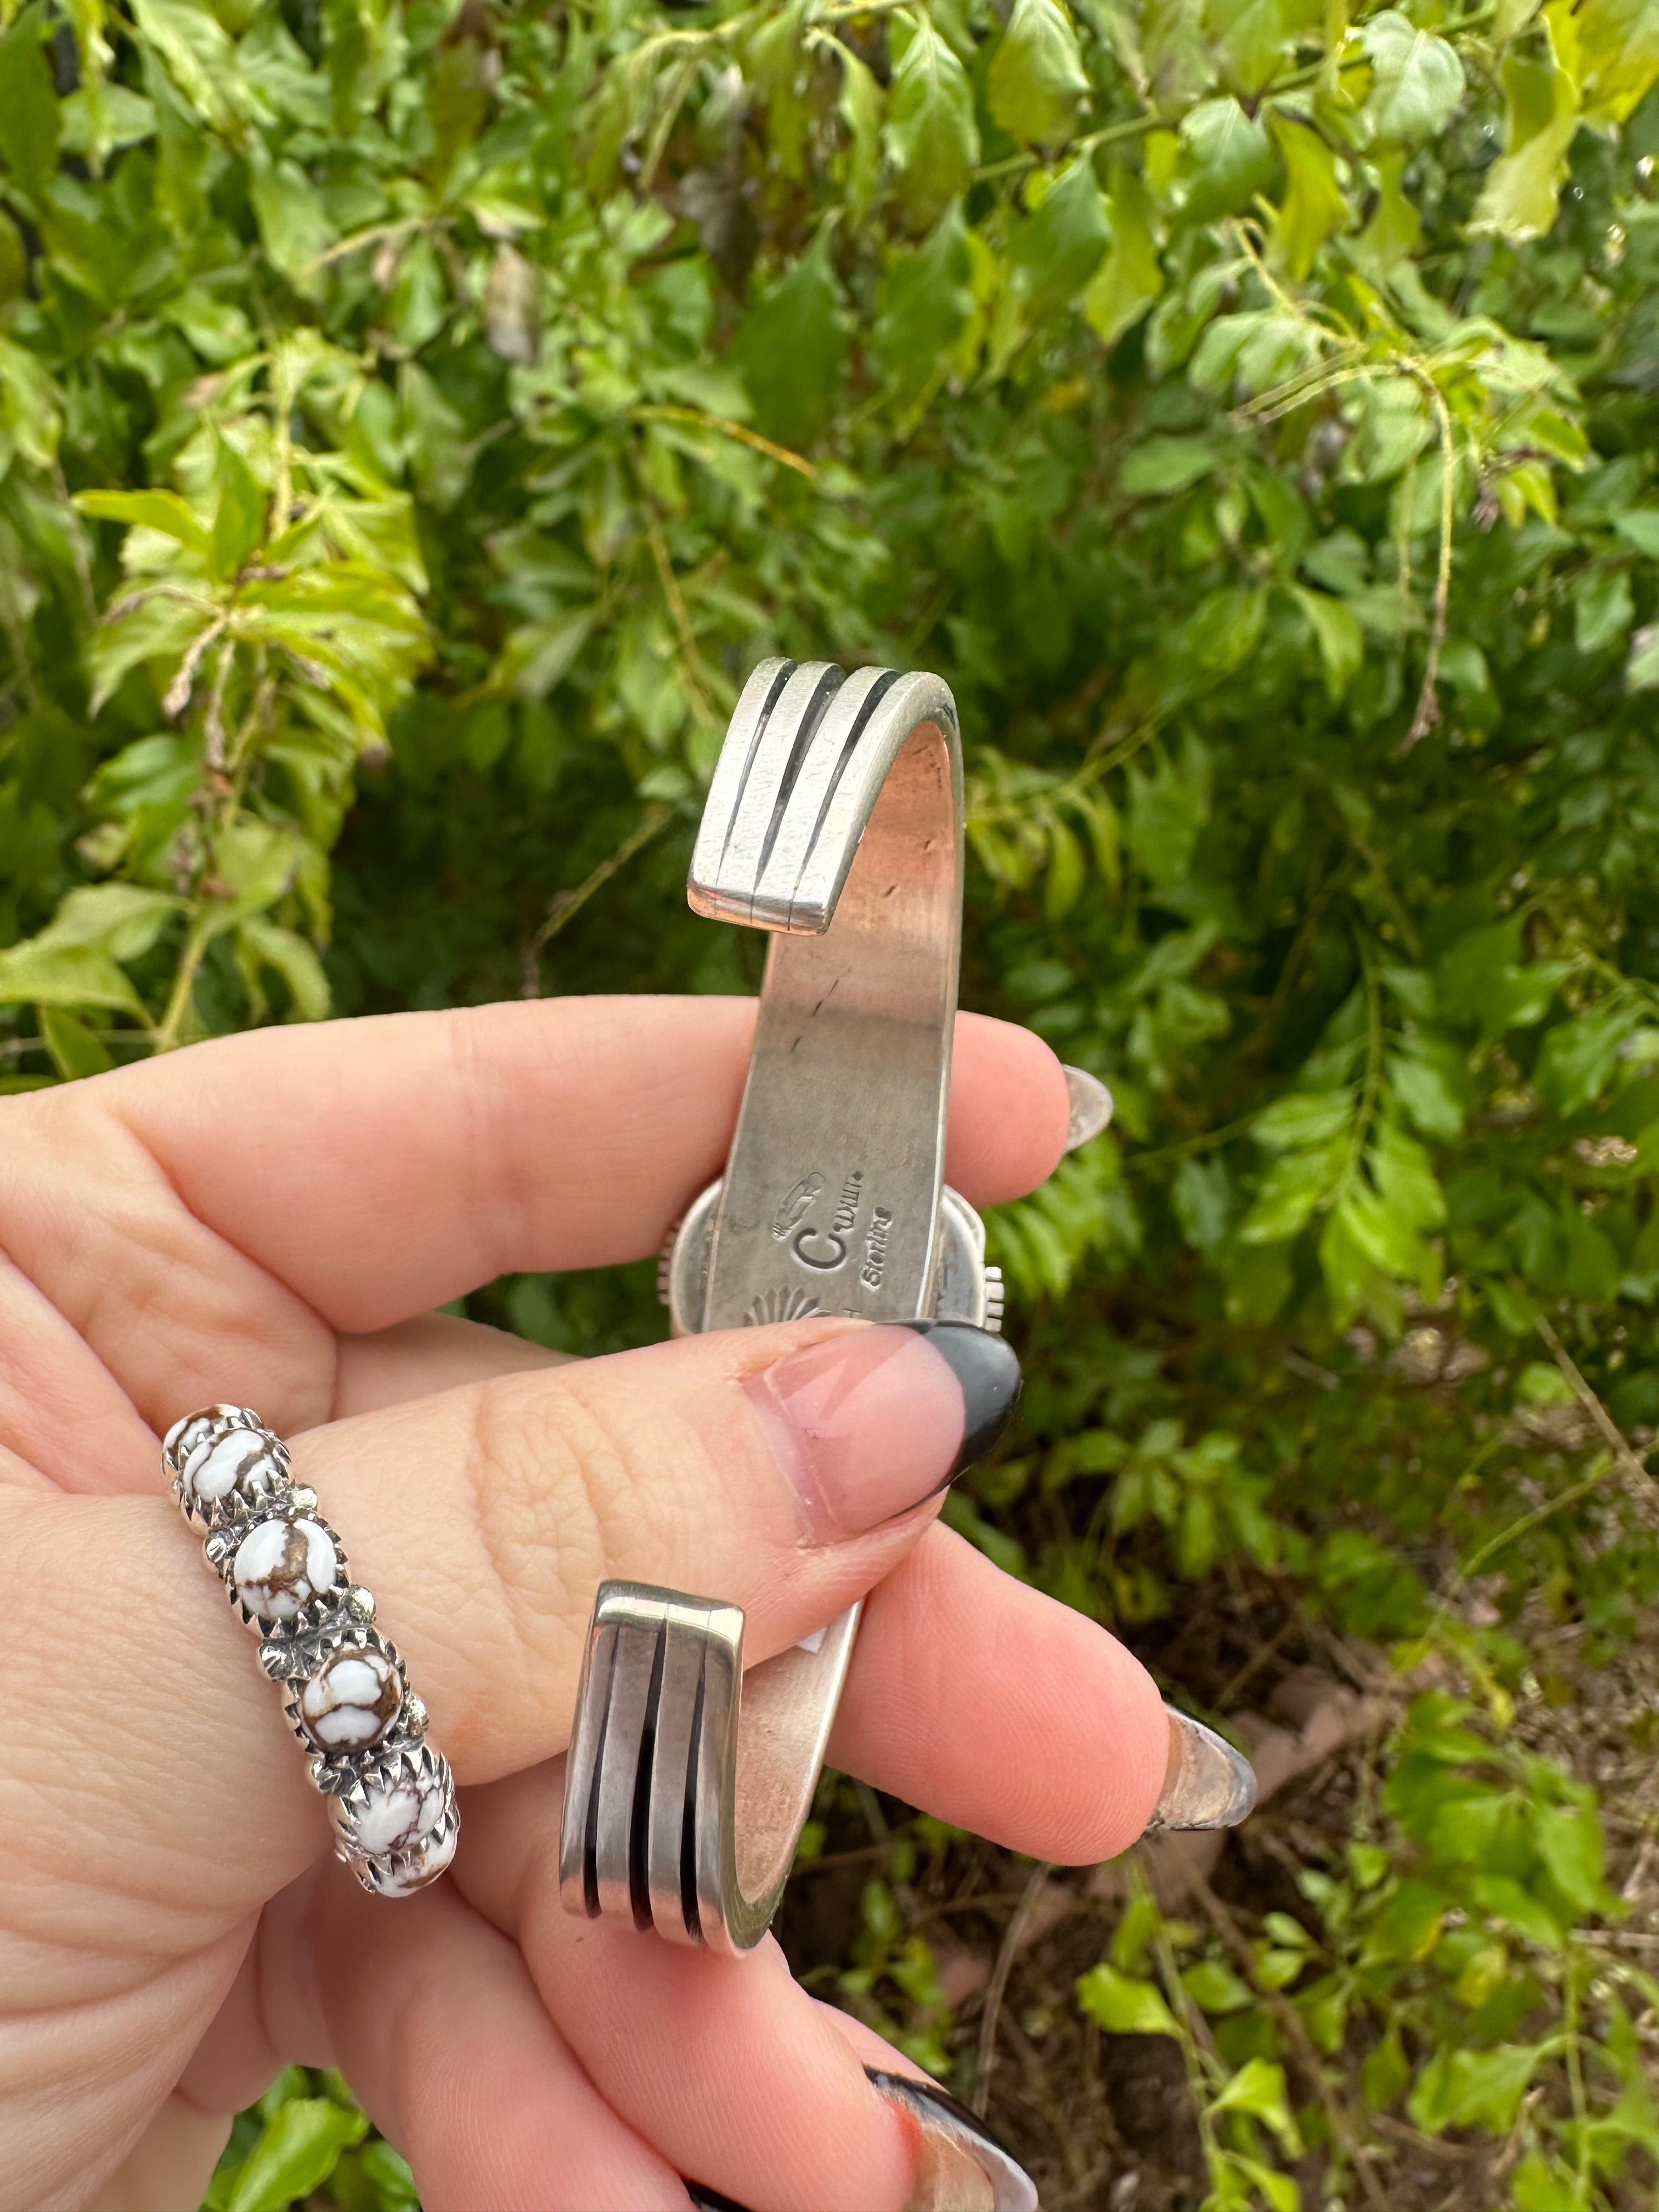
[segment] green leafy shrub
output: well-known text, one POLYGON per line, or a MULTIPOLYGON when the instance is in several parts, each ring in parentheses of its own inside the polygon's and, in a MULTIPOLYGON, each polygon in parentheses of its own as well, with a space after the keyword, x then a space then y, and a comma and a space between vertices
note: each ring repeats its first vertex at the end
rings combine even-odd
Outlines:
MULTIPOLYGON (((1178 1583, 1266 1578, 1330 1632, 1433 1654, 1486 1717, 1414 1707, 1349 1863, 1305 1869, 1304 1911, 1211 1973, 1135 1907, 1081 1997, 1102 2027, 1176 2033, 1189 2057, 1215 2204, 1291 2204, 1308 2142, 1352 2160, 1329 2117, 1332 2081, 1428 2131, 1456 2125, 1514 2144, 1503 2185, 1522 2212, 1615 2203, 1654 2146, 1640 2055, 1653 1986, 1600 1968, 1613 1912, 1584 1784, 1515 1735, 1546 1627, 1570 1622, 1593 1669, 1651 1617, 1659 1571, 1645 1442, 1659 1424, 1659 94, 1654 0, 1354 6, 1298 0, 871 0, 692 9, 437 0, 27 0, 0 32, 0 1075, 9 1089, 73 1077, 247 1023, 543 990, 749 988, 758 947, 686 917, 678 894, 701 793, 745 670, 770 649, 941 668, 968 730, 973 869, 963 991, 1110 1079, 1117 1126, 993 1226, 1033 1375, 1023 1436, 951 1510, 1001 1561, 1156 1646, 1178 1583)), ((472 1307, 548 1341, 604 1348, 655 1327, 640 1271, 496 1285, 472 1307)), ((842 1994, 897 1989, 930 2059, 950 2063, 949 2008, 876 1884, 842 1994)), ((342 2203, 380 2184, 356 2150, 342 2203)))

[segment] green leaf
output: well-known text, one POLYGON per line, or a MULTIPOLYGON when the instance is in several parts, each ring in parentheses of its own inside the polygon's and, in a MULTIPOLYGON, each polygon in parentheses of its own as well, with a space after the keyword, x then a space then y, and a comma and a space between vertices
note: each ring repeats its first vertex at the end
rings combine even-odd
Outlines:
POLYGON ((325 972, 313 947, 296 933, 256 916, 242 921, 237 932, 237 957, 250 982, 250 996, 258 996, 258 971, 262 966, 272 969, 282 977, 289 992, 295 1018, 307 1021, 325 1020, 331 1009, 331 992, 325 972))
POLYGON ((1018 227, 1009 252, 1009 280, 1000 300, 989 349, 992 374, 1000 373, 1032 325, 1069 302, 1087 282, 1105 253, 1110 238, 1104 203, 1094 179, 1091 163, 1085 158, 1073 164, 1051 182, 1033 214, 1018 227))
POLYGON ((1111 246, 1083 301, 1085 315, 1106 347, 1112 347, 1138 321, 1164 289, 1164 279, 1154 236, 1154 204, 1140 178, 1120 162, 1112 163, 1108 207, 1111 246))
POLYGON ((212 540, 207 529, 184 499, 169 490, 115 491, 82 492, 74 500, 75 507, 89 517, 154 530, 205 556, 210 552, 212 540))
POLYGON ((1495 231, 1516 242, 1543 234, 1554 225, 1569 152, 1580 121, 1578 90, 1569 76, 1552 61, 1536 61, 1512 53, 1504 58, 1503 75, 1508 107, 1507 149, 1489 170, 1471 220, 1471 229, 1495 231))
POLYGON ((1182 216, 1189 223, 1202 224, 1248 208, 1256 193, 1265 189, 1273 173, 1273 146, 1262 122, 1247 114, 1236 99, 1211 100, 1193 109, 1182 121, 1182 216))
POLYGON ((1170 1202, 1184 1238, 1194 1249, 1210 1255, 1218 1252, 1224 1242, 1233 1214, 1232 1188, 1224 1163, 1217 1158, 1207 1161, 1188 1157, 1179 1164, 1170 1188, 1170 1202))
POLYGON ((59 110, 51 70, 41 48, 40 39, 46 19, 30 9, 20 15, 0 41, 0 159, 25 192, 36 197, 43 194, 57 169, 60 126, 59 110))
POLYGON ((249 88, 237 63, 230 40, 202 0, 132 0, 132 14, 143 40, 161 59, 182 97, 208 125, 235 143, 252 104, 249 88))
POLYGON ((360 2142, 368 2130, 367 2118, 327 2099, 305 2097, 285 2102, 272 2114, 237 2175, 227 2204, 227 2212, 280 2212, 296 2199, 305 2198, 325 2181, 343 2149, 360 2142))
POLYGON ((1456 112, 1465 92, 1464 72, 1455 48, 1431 31, 1420 29, 1404 15, 1392 9, 1367 20, 1359 33, 1373 69, 1373 83, 1363 114, 1375 137, 1383 143, 1413 143, 1440 134, 1456 112))
POLYGON ((952 207, 921 247, 899 247, 889 259, 882 279, 873 342, 884 366, 908 395, 916 393, 935 366, 948 356, 972 317, 975 306, 967 236, 960 207, 952 207))
POLYGON ((1027 145, 1048 145, 1060 143, 1071 131, 1079 105, 1090 88, 1073 27, 1059 0, 1016 0, 1008 26, 991 62, 987 82, 988 102, 992 117, 1010 135, 1027 145))
POLYGON ((216 576, 228 581, 262 544, 265 536, 266 493, 240 451, 222 437, 219 441, 216 470, 218 500, 212 539, 212 565, 216 576))
POLYGON ((836 51, 842 70, 842 86, 836 110, 848 134, 849 146, 846 184, 846 204, 848 215, 855 223, 863 221, 874 198, 878 176, 884 94, 872 70, 848 46, 837 40, 836 51))
POLYGON ((809 447, 830 406, 848 342, 841 309, 841 291, 830 257, 830 228, 825 225, 808 249, 744 316, 728 356, 740 371, 754 405, 760 428, 789 447, 809 447))
POLYGON ((1659 623, 1638 629, 1632 635, 1631 649, 1626 669, 1626 682, 1632 693, 1659 689, 1659 623))
POLYGON ((1413 2089, 1407 2109, 1413 2124, 1434 2136, 1454 2125, 1482 2126, 1500 2136, 1508 2133, 1543 2053, 1535 2047, 1501 2044, 1492 2050, 1441 2049, 1429 2061, 1413 2089))
POLYGON ((1289 2157, 1301 2157, 1304 2147, 1289 2106, 1283 2066, 1260 2057, 1251 2059, 1231 2078, 1211 2105, 1212 2112, 1245 2112, 1265 2123, 1289 2157))
POLYGON ((1540 1054, 1535 1083, 1540 1099, 1559 1115, 1571 1116, 1594 1103, 1612 1079, 1618 1060, 1619 1046, 1641 1020, 1640 1006, 1630 1000, 1613 1000, 1550 1029, 1540 1054))
POLYGON ((925 15, 917 15, 890 85, 885 146, 896 174, 896 193, 914 228, 928 229, 967 185, 980 153, 971 88, 962 64, 925 15))
POLYGON ((1347 222, 1348 203, 1337 178, 1334 154, 1316 131, 1276 113, 1271 119, 1272 133, 1286 165, 1288 184, 1274 233, 1278 250, 1292 280, 1300 284, 1311 272, 1319 248, 1332 234, 1347 222))
POLYGON ((319 297, 324 280, 319 261, 335 235, 322 198, 296 161, 287 160, 255 170, 251 195, 264 250, 273 265, 303 297, 319 297))
POLYGON ((1347 1091, 1315 1093, 1289 1092, 1257 1116, 1251 1126, 1256 1142, 1275 1152, 1310 1146, 1322 1146, 1347 1130, 1352 1118, 1353 1101, 1347 1091))
POLYGON ((1581 1917, 1620 1911, 1619 1900, 1608 1891, 1604 1877, 1604 1850, 1600 1821, 1592 1805, 1580 1803, 1540 1806, 1533 1815, 1532 1826, 1541 1858, 1571 1911, 1581 1917))
POLYGON ((1133 497, 1182 491, 1214 471, 1218 459, 1218 448, 1202 436, 1152 436, 1133 449, 1121 469, 1119 480, 1121 489, 1133 497))
POLYGON ((1328 693, 1333 701, 1340 701, 1346 694, 1364 661, 1364 640, 1359 623, 1350 607, 1334 596, 1292 585, 1291 593, 1309 623, 1318 647, 1328 693))
POLYGON ((31 1003, 70 1008, 94 1007, 119 1011, 144 1020, 146 1012, 131 983, 108 953, 88 945, 44 944, 33 939, 0 951, 0 1004, 31 1003))
POLYGON ((106 1072, 114 1065, 110 1054, 100 1040, 72 1014, 61 1008, 44 1004, 38 1010, 40 1029, 55 1066, 67 1080, 106 1072))
POLYGON ((1659 507, 1646 507, 1618 514, 1613 517, 1613 526, 1618 534, 1648 559, 1659 561, 1659 507))
POLYGON ((1516 2167, 1510 2187, 1515 2212, 1584 2212, 1586 2199, 1574 2179, 1565 2172, 1553 2171, 1541 2154, 1534 2152, 1523 2158, 1516 2167))
POLYGON ((1176 2025, 1162 1993, 1155 1984, 1125 1974, 1104 1961, 1080 1976, 1076 1985, 1078 1997, 1085 2011, 1106 2033, 1178 2036, 1176 2025))
POLYGON ((565 611, 514 629, 492 672, 492 682, 526 700, 540 700, 552 691, 574 665, 593 628, 594 610, 586 608, 565 611))
POLYGON ((1240 1242, 1246 1245, 1281 1243, 1298 1234, 1330 1190, 1343 1165, 1346 1149, 1345 1138, 1334 1138, 1327 1145, 1284 1153, 1269 1169, 1238 1231, 1240 1242))
POLYGON ((1562 64, 1583 91, 1585 119, 1601 129, 1629 118, 1659 77, 1659 21, 1648 0, 1551 0, 1545 11, 1552 41, 1562 64))
POLYGON ((151 948, 169 922, 183 910, 184 901, 177 896, 136 884, 115 883, 76 888, 65 896, 48 927, 32 941, 39 945, 75 945, 95 947, 124 962, 139 958, 151 948))
POLYGON ((1200 2009, 1211 2015, 1221 2015, 1248 2008, 1254 2001, 1253 1993, 1233 1968, 1224 1961, 1214 1959, 1199 1961, 1182 1973, 1182 1986, 1200 2009))

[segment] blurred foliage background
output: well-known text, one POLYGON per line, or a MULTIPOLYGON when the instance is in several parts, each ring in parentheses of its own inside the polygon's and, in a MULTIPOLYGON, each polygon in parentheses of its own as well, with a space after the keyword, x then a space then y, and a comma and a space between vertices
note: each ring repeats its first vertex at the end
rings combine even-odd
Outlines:
MULTIPOLYGON (((1037 2171, 1048 2206, 1634 2208, 1656 2179, 1659 1492, 1645 1462, 1659 1420, 1659 1, 814 0, 662 9, 627 0, 0 0, 0 1080, 62 1081, 247 1024, 544 992, 752 989, 760 941, 691 920, 681 890, 699 799, 742 677, 763 653, 937 667, 960 701, 971 778, 965 1003, 1026 1022, 1115 1089, 1116 1125, 992 1226, 1030 1379, 1021 1430, 950 1510, 998 1559, 1118 1628, 1185 1699, 1256 1743, 1283 1785, 1218 1864, 1139 1855, 1092 1876, 1034 1870, 832 1778, 784 1929, 799 1968, 977 2100, 1037 2171)), ((248 2212, 325 2190, 346 2209, 412 2203, 409 2174, 332 2080, 290 2073, 238 2127, 210 2201, 248 2212)), ((645 1268, 492 1285, 470 1310, 573 1350, 639 1341, 660 1329, 645 1268)))

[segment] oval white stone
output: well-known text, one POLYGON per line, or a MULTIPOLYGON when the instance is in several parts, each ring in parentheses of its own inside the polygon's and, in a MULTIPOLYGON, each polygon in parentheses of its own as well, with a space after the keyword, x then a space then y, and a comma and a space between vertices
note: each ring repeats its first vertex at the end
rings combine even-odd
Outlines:
POLYGON ((262 1439, 254 1432, 235 1429, 210 1444, 205 1450, 195 1449, 186 1455, 180 1478, 186 1496, 204 1504, 216 1504, 230 1494, 253 1462, 264 1456, 262 1439))
POLYGON ((458 1827, 452 1826, 442 1837, 428 1842, 413 1869, 407 1873, 372 1871, 376 1890, 384 1896, 400 1897, 414 1893, 434 1881, 450 1864, 454 1856, 459 1836, 458 1827))
POLYGON ((303 1688, 298 1703, 302 1725, 310 1739, 324 1750, 362 1749, 379 1741, 396 1716, 401 1697, 395 1669, 383 1654, 373 1649, 347 1646, 334 1652, 303 1688))
POLYGON ((327 1531, 316 1522, 302 1518, 291 1521, 275 1519, 260 1523, 242 1540, 232 1565, 232 1577, 237 1595, 250 1613, 261 1620, 289 1620, 335 1585, 340 1570, 337 1551, 327 1531))
POLYGON ((435 1778, 422 1780, 404 1777, 391 1784, 369 1784, 364 1803, 342 1809, 338 1817, 356 1851, 374 1856, 413 1848, 435 1826, 443 1811, 444 1794, 441 1781, 435 1778))

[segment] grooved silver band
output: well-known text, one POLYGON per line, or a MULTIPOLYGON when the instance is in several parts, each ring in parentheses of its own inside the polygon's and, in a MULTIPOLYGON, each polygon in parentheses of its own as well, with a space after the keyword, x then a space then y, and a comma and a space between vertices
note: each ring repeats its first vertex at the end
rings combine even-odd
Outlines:
MULTIPOLYGON (((945 1312, 987 1326, 1000 1318, 1000 1286, 988 1281, 981 1224, 941 1179, 958 966, 963 832, 960 740, 952 696, 937 676, 769 659, 754 670, 734 709, 699 830, 687 894, 696 912, 773 931, 748 1078, 726 1175, 691 1206, 665 1260, 663 1283, 677 1334, 836 1313, 892 1322, 945 1312)), ((562 1901, 576 1914, 623 1914, 671 1939, 739 1953, 757 1943, 775 1910, 811 1802, 857 1631, 857 1604, 804 1644, 742 1674, 742 1611, 715 1601, 633 1584, 604 1584, 592 1615, 567 1773, 560 1866, 562 1901)))
POLYGON ((223 1582, 233 1609, 260 1637, 260 1666, 284 1690, 283 1713, 307 1753, 310 1778, 326 1800, 335 1828, 335 1851, 367 1891, 389 1898, 411 1894, 440 1876, 454 1855, 459 1824, 450 1766, 425 1741, 427 1714, 395 1646, 374 1627, 374 1597, 349 1578, 342 1540, 319 1515, 314 1492, 293 1481, 287 1448, 248 1408, 217 1404, 181 1419, 168 1431, 162 1446, 163 1472, 187 1521, 204 1534, 204 1556, 223 1582))

